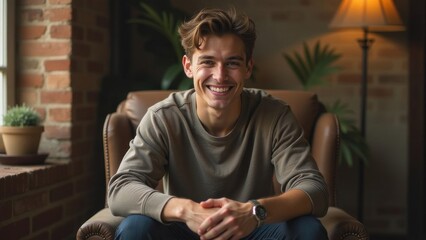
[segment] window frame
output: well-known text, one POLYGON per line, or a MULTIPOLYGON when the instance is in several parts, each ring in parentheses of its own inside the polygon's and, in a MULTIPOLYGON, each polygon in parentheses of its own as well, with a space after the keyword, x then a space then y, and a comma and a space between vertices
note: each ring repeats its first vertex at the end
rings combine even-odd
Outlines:
POLYGON ((3 36, 2 42, 5 42, 0 47, 5 59, 3 65, 0 61, 0 69, 3 79, 0 83, 0 91, 1 95, 0 104, 0 125, 2 122, 2 117, 6 110, 8 106, 11 106, 15 104, 15 42, 16 38, 15 33, 15 0, 0 0, 1 7, 0 11, 3 11, 1 22, 2 26, 0 26, 1 31, 5 32, 7 36, 3 36))

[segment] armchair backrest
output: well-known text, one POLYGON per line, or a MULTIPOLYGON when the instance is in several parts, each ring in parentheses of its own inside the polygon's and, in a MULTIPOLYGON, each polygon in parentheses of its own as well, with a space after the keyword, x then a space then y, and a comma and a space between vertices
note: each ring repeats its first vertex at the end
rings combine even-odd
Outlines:
MULTIPOLYGON (((339 136, 339 130, 337 118, 333 114, 325 112, 323 105, 319 102, 315 93, 304 91, 274 90, 266 90, 273 96, 283 100, 288 103, 300 124, 303 128, 306 139, 310 142, 313 156, 328 185, 330 206, 335 206, 335 171, 337 159, 339 136)), ((159 90, 155 91, 137 91, 129 93, 126 99, 121 102, 114 113, 108 114, 105 120, 103 131, 103 139, 106 183, 107 185, 112 175, 115 174, 124 155, 129 147, 129 141, 134 137, 136 129, 141 119, 149 107, 155 103, 167 97, 172 91, 159 90)))

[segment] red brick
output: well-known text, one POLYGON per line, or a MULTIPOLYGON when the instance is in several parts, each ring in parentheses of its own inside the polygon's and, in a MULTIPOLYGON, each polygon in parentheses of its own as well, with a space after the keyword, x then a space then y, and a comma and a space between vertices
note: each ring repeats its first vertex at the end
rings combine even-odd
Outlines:
POLYGON ((40 65, 40 60, 36 59, 21 59, 20 63, 19 64, 21 71, 21 72, 25 72, 27 70, 37 70, 40 65))
POLYGON ((368 89, 368 93, 370 97, 381 98, 388 98, 393 96, 394 95, 394 91, 392 89, 380 87, 371 87, 368 89))
POLYGON ((12 216, 12 202, 10 201, 6 201, 4 202, 0 202, 0 222, 4 221, 8 219, 12 216))
MULTIPOLYGON (((21 174, 16 173, 18 174, 12 174, 4 176, 0 177, 0 200, 2 200, 18 194, 26 192, 29 188, 28 183, 28 178, 26 174, 20 173, 21 174)), ((2 169, 3 176, 4 175, 6 170, 2 169)))
POLYGON ((61 141, 58 146, 58 155, 64 158, 71 156, 71 145, 70 141, 61 141))
POLYGON ((30 232, 30 222, 28 218, 23 218, 25 219, 16 220, 16 221, 9 224, 0 228, 0 235, 2 239, 20 239, 25 236, 27 236, 30 232))
POLYGON ((86 94, 86 98, 88 103, 90 103, 97 104, 99 100, 99 94, 101 94, 97 91, 88 91, 86 94))
POLYGON ((59 25, 55 26, 51 26, 50 31, 50 35, 52 38, 65 39, 69 39, 71 36, 71 26, 69 25, 59 25))
POLYGON ((39 56, 60 56, 69 55, 71 51, 71 47, 69 42, 63 43, 65 42, 25 42, 20 45, 22 56, 34 57, 34 56, 38 57, 39 56))
POLYGON ((104 66, 101 62, 93 61, 88 61, 87 64, 87 71, 88 71, 92 73, 102 73, 104 70, 104 66))
POLYGON ((93 1, 88 1, 86 2, 87 6, 87 8, 95 11, 98 12, 104 13, 108 11, 107 6, 108 8, 108 3, 103 0, 91 0, 93 1))
POLYGON ((87 40, 90 40, 88 41, 100 44, 98 43, 103 43, 104 41, 104 37, 101 31, 100 31, 93 29, 88 29, 87 32, 87 40))
POLYGON ((86 58, 90 56, 91 54, 91 48, 88 44, 80 43, 75 43, 73 46, 73 55, 76 57, 82 57, 86 58))
POLYGON ((42 187, 49 186, 53 184, 56 184, 67 179, 69 176, 68 169, 68 165, 64 164, 64 165, 49 165, 45 168, 37 171, 33 171, 31 175, 29 175, 29 188, 32 189, 36 189, 42 187))
POLYGON ((70 122, 71 120, 71 109, 69 108, 53 108, 49 109, 49 121, 54 122, 70 122))
POLYGON ((72 26, 72 36, 73 40, 84 40, 85 35, 84 32, 84 28, 80 26, 74 26, 76 25, 72 26))
POLYGON ((40 98, 41 103, 47 104, 56 103, 71 104, 72 100, 72 93, 69 91, 43 91, 41 94, 41 100, 40 98))
POLYGON ((71 0, 49 0, 49 3, 52 4, 57 4, 62 5, 69 4, 73 1, 71 0))
POLYGON ((66 21, 70 21, 71 19, 71 7, 66 7, 64 8, 60 8, 50 9, 46 11, 46 15, 48 19, 52 22, 66 21))
POLYGON ((21 20, 24 22, 44 21, 44 14, 42 10, 40 9, 30 9, 28 10, 22 10, 21 13, 21 20))
POLYGON ((22 87, 31 87, 38 88, 42 86, 43 84, 43 77, 41 74, 37 74, 35 73, 33 74, 24 74, 20 76, 20 78, 19 82, 22 87))
POLYGON ((18 93, 19 95, 20 102, 27 103, 34 103, 39 102, 38 98, 38 94, 36 90, 30 89, 32 90, 24 89, 20 89, 22 90, 18 93))
POLYGON ((75 115, 79 120, 80 121, 85 121, 93 119, 96 119, 96 116, 97 112, 95 107, 86 106, 84 107, 79 107, 75 108, 75 115))
POLYGON ((56 227, 52 230, 51 239, 68 239, 67 237, 71 235, 73 235, 75 236, 74 230, 76 229, 76 224, 72 221, 68 221, 56 227))
POLYGON ((57 140, 66 139, 70 139, 71 135, 71 128, 68 126, 59 126, 49 125, 45 125, 45 129, 44 136, 45 137, 48 139, 53 139, 57 140))
POLYGON ((107 17, 103 16, 97 16, 96 19, 96 26, 100 27, 104 29, 109 29, 109 19, 107 17))
POLYGON ((377 53, 378 57, 387 58, 385 59, 392 58, 403 58, 407 57, 407 51, 405 51, 402 49, 400 49, 392 47, 379 47, 379 50, 378 48, 377 53))
POLYGON ((46 26, 25 26, 20 28, 20 39, 25 40, 33 39, 37 39, 43 36, 46 31, 46 26))
POLYGON ((73 156, 83 156, 87 154, 87 153, 91 148, 92 147, 91 144, 86 141, 75 142, 74 140, 72 147, 72 150, 73 156))
MULTIPOLYGON (((347 84, 360 84, 362 76, 359 74, 340 74, 337 79, 338 83, 347 84)), ((368 82, 372 82, 372 80, 371 76, 368 76, 368 82)))
POLYGON ((34 194, 20 198, 14 201, 13 206, 14 216, 17 216, 23 213, 35 210, 47 205, 49 203, 48 200, 48 196, 47 192, 39 192, 41 193, 34 194))
POLYGON ((49 232, 45 231, 46 232, 43 232, 30 238, 27 239, 29 240, 41 240, 52 239, 49 236, 49 232))
POLYGON ((45 70, 49 72, 54 71, 69 71, 70 69, 70 62, 72 62, 68 59, 64 59, 62 60, 47 60, 44 62, 45 70))
POLYGON ((20 0, 22 1, 17 1, 22 5, 37 5, 44 4, 45 2, 45 0, 20 0))
MULTIPOLYGON (((80 194, 77 198, 75 198, 68 202, 65 206, 65 215, 68 216, 74 215, 80 211, 82 210, 81 206, 85 206, 87 204, 86 197, 80 194)), ((81 183, 85 185, 82 186, 86 186, 85 189, 89 188, 88 187, 89 182, 85 182, 81 183)), ((76 187, 81 187, 79 184, 79 182, 76 182, 76 187)))
POLYGON ((63 214, 62 213, 62 207, 58 206, 47 210, 37 215, 32 218, 32 228, 33 232, 35 232, 47 227, 54 223, 61 220, 63 214))
POLYGON ((398 85, 405 84, 407 79, 407 77, 400 75, 380 75, 378 79, 379 83, 382 84, 393 84, 398 85))
POLYGON ((70 77, 68 73, 64 74, 48 74, 46 77, 46 88, 51 90, 55 90, 66 89, 70 88, 70 77))
POLYGON ((73 184, 69 182, 67 183, 54 188, 50 191, 50 200, 51 202, 55 202, 66 198, 72 196, 74 193, 73 184))

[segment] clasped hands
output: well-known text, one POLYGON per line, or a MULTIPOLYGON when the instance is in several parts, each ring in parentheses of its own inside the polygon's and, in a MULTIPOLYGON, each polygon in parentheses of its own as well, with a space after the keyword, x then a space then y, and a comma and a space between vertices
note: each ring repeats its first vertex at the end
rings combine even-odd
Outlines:
POLYGON ((194 203, 187 215, 186 222, 187 226, 193 231, 199 235, 201 240, 208 240, 212 239, 216 240, 223 239, 227 239, 235 240, 240 239, 250 234, 256 227, 257 221, 252 214, 252 204, 248 202, 247 203, 243 203, 224 198, 218 199, 209 199, 198 204, 194 203))

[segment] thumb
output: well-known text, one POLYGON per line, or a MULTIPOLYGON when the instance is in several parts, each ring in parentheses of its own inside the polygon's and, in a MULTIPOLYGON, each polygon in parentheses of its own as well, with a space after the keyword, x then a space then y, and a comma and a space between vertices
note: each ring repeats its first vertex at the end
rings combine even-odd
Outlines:
POLYGON ((208 200, 200 202, 201 207, 206 208, 218 208, 222 207, 224 203, 223 200, 217 199, 208 199, 208 200))

